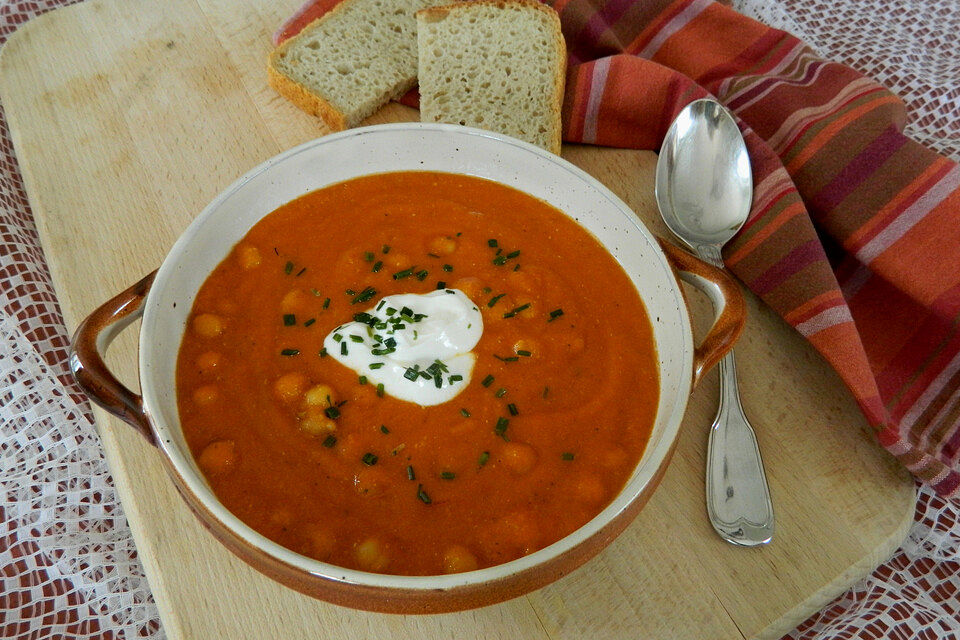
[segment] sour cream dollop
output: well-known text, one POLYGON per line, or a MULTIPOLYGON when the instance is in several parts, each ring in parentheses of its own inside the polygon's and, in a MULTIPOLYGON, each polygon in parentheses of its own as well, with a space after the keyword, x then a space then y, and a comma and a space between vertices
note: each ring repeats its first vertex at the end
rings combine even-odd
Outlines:
POLYGON ((483 330, 482 316, 478 308, 467 296, 457 289, 443 289, 424 294, 402 294, 384 297, 373 307, 354 316, 354 320, 333 330, 324 340, 324 347, 329 355, 375 385, 382 384, 385 392, 396 398, 425 406, 433 406, 449 401, 469 385, 476 357, 471 351, 479 341, 483 330))

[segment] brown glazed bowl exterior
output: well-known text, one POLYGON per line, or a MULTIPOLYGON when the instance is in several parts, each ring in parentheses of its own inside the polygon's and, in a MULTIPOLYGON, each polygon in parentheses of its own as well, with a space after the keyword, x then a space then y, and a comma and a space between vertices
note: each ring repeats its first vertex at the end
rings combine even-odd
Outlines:
POLYGON ((76 330, 69 359, 74 375, 92 400, 132 425, 159 449, 163 462, 181 495, 207 529, 231 551, 262 573, 302 593, 343 606, 390 613, 437 613, 473 608, 507 600, 543 586, 575 570, 609 544, 646 504, 668 467, 692 385, 730 349, 742 329, 746 308, 737 285, 726 274, 669 244, 657 241, 618 198, 587 174, 558 157, 514 139, 462 127, 413 123, 354 129, 303 144, 260 165, 220 194, 197 218, 171 250, 160 269, 97 308, 76 330), (477 175, 522 190, 557 207, 590 231, 621 264, 644 301, 653 326, 660 367, 660 403, 648 447, 624 488, 602 512, 578 530, 542 550, 504 564, 465 573, 434 576, 394 576, 347 569, 302 556, 263 537, 234 516, 216 498, 193 459, 179 426, 174 379, 176 356, 195 294, 211 271, 258 220, 299 195, 355 176, 413 169, 477 175), (139 362, 142 396, 127 389, 105 366, 102 356, 113 336, 142 314, 139 362), (718 313, 713 327, 698 347, 693 343, 689 316, 677 276, 701 288, 713 301, 718 313))

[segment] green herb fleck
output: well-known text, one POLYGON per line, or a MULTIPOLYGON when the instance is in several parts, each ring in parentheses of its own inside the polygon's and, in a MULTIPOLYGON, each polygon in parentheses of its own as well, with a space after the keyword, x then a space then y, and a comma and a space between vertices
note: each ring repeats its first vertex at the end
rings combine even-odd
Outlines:
POLYGON ((454 472, 448 471, 445 471, 441 472, 440 477, 445 480, 452 480, 456 478, 456 474, 454 472))
POLYGON ((374 362, 376 363, 371 363, 369 366, 370 369, 373 370, 379 369, 383 367, 385 363, 379 362, 374 362))
POLYGON ((488 242, 488 246, 491 247, 497 247, 499 242, 495 239, 489 239, 488 242))
POLYGON ((506 295, 507 294, 503 293, 495 296, 487 303, 488 307, 492 308, 498 301, 506 295))
POLYGON ((378 460, 378 458, 375 454, 367 452, 369 453, 365 453, 361 459, 363 463, 369 466, 372 466, 376 464, 378 460))
POLYGON ((423 489, 423 484, 418 485, 418 491, 417 495, 420 500, 426 504, 431 504, 431 500, 428 494, 423 489))
POLYGON ((327 349, 325 347, 320 349, 319 353, 319 357, 323 358, 327 357, 328 353, 327 349))
POLYGON ((480 455, 478 459, 478 466, 481 467, 485 466, 489 460, 491 454, 487 451, 483 451, 480 455))
POLYGON ((506 389, 501 387, 495 393, 495 397, 500 398, 506 395, 507 391, 506 389))
POLYGON ((315 318, 311 318, 304 322, 304 327, 308 327, 315 323, 315 318))
POLYGON ((384 395, 384 387, 383 383, 379 383, 377 386, 377 396, 382 398, 384 395))
POLYGON ((412 481, 416 479, 415 473, 413 467, 409 464, 406 469, 407 476, 408 480, 412 481))
POLYGON ((361 385, 365 385, 369 382, 368 381, 367 377, 362 375, 358 377, 358 383, 361 385))
POLYGON ((283 322, 284 326, 294 326, 296 323, 296 319, 295 314, 283 314, 283 322))
POLYGON ((365 252, 364 257, 365 261, 369 262, 373 262, 375 257, 373 252, 365 252))
POLYGON ((548 322, 551 322, 564 314, 564 313, 561 307, 550 312, 548 322))
POLYGON ((389 245, 384 244, 382 248, 382 253, 387 254, 390 252, 391 248, 389 245))
POLYGON ((341 414, 338 408, 334 406, 330 406, 325 409, 324 413, 327 417, 331 419, 335 419, 339 418, 341 414))
POLYGON ((499 417, 494 429, 496 434, 501 437, 505 440, 509 440, 506 436, 506 431, 508 427, 509 423, 508 419, 503 417, 499 417))
POLYGON ((448 264, 443 264, 442 266, 442 270, 446 272, 452 272, 454 269, 452 265, 448 264))
POLYGON ((561 456, 563 460, 568 461, 573 461, 575 457, 573 453, 571 452, 563 452, 561 456))
POLYGON ((280 351, 280 355, 285 356, 296 356, 301 352, 297 349, 291 348, 286 348, 280 351))
POLYGON ((411 267, 406 269, 399 271, 393 274, 393 279, 398 280, 403 279, 410 276, 414 273, 415 267, 411 267))
POLYGON ((331 300, 329 297, 324 300, 323 305, 322 304, 323 309, 328 309, 330 305, 331 300))
POLYGON ((380 425, 380 431, 384 434, 389 434, 390 432, 390 430, 384 425, 380 425))
POLYGON ((483 380, 481 383, 483 387, 489 387, 495 379, 493 375, 487 375, 483 380))
POLYGON ((324 447, 331 448, 336 444, 337 440, 336 436, 331 434, 326 437, 322 444, 324 447))
POLYGON ((289 275, 292 271, 294 266, 294 262, 289 261, 285 264, 284 271, 286 275, 289 275))
POLYGON ((471 417, 471 413, 465 408, 460 408, 460 413, 463 417, 467 418, 471 417))
POLYGON ((378 272, 382 269, 383 263, 382 261, 378 261, 373 265, 372 270, 372 272, 378 272))
POLYGON ((511 403, 507 405, 508 410, 511 415, 511 416, 515 416, 519 415, 519 412, 515 404, 511 403))

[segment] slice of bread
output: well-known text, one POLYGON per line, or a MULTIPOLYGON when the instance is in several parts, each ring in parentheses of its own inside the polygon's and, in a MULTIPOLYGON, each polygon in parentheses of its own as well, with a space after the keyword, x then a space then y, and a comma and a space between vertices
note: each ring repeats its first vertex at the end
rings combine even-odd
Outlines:
POLYGON ((331 129, 337 131, 354 126, 391 99, 401 96, 416 84, 417 64, 415 11, 433 4, 432 0, 343 0, 328 13, 307 25, 301 32, 283 43, 270 54, 268 61, 269 82, 274 89, 305 111, 322 118, 331 129))
POLYGON ((535 144, 558 154, 561 146, 561 113, 565 76, 566 52, 559 19, 554 10, 533 0, 474 0, 420 10, 416 15, 421 122, 457 123, 503 133, 535 144))

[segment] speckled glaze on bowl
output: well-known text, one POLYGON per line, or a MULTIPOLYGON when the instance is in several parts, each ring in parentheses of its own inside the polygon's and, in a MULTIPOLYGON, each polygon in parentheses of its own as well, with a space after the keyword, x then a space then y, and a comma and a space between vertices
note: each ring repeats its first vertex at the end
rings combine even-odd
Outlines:
POLYGON ((358 128, 311 141, 272 158, 246 174, 213 200, 175 243, 159 269, 95 310, 75 332, 70 359, 74 376, 93 400, 138 429, 161 451, 166 468, 186 502, 204 524, 225 546, 262 573, 306 594, 341 605, 376 611, 403 613, 434 613, 472 608, 510 599, 559 579, 595 555, 629 524, 653 493, 670 460, 692 385, 730 348, 742 329, 745 307, 739 290, 728 276, 688 254, 655 239, 621 200, 589 175, 559 157, 520 141, 483 131, 454 126, 411 123, 358 128), (505 564, 460 574, 433 576, 394 576, 347 569, 302 556, 260 535, 227 510, 213 494, 192 456, 180 428, 175 391, 176 358, 193 299, 210 272, 255 223, 281 205, 308 192, 361 175, 416 170, 468 174, 493 180, 551 203, 592 233, 620 263, 641 295, 652 322, 659 360, 660 396, 655 425, 647 449, 624 488, 604 510, 583 527, 544 549, 505 564), (126 389, 107 369, 101 356, 112 338, 141 313, 139 364, 142 397, 126 389), (687 308, 676 275, 702 287, 720 311, 712 329, 700 346, 694 346, 687 308))

